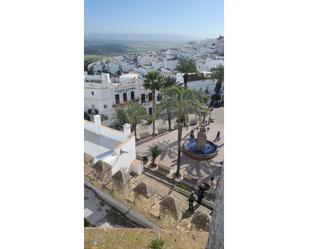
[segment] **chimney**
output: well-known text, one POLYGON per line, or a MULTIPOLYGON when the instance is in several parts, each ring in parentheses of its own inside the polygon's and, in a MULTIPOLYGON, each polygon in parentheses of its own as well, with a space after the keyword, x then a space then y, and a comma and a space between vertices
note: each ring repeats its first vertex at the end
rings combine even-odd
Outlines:
POLYGON ((97 134, 100 134, 100 129, 102 125, 101 120, 101 116, 99 115, 95 115, 93 116, 94 120, 95 126, 97 130, 97 134))
POLYGON ((105 83, 110 84, 111 82, 109 73, 102 73, 101 75, 102 83, 105 83))
POLYGON ((131 133, 131 125, 127 123, 123 125, 123 131, 125 134, 125 135, 129 136, 131 133))

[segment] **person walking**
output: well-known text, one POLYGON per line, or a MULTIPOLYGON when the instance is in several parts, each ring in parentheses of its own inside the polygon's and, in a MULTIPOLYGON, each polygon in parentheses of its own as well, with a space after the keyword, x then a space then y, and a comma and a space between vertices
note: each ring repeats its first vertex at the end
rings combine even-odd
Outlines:
POLYGON ((220 131, 218 131, 216 137, 214 141, 215 142, 220 140, 220 131))
POLYGON ((193 191, 192 191, 188 199, 189 205, 189 211, 194 212, 193 204, 195 200, 194 193, 193 191))
POLYGON ((202 183, 202 184, 197 187, 199 188, 197 193, 198 199, 197 203, 200 204, 202 203, 202 199, 204 198, 204 192, 208 190, 211 187, 207 184, 202 183))
POLYGON ((205 187, 204 189, 204 184, 202 184, 198 186, 198 190, 197 195, 198 198, 197 203, 200 204, 202 203, 202 200, 204 196, 204 191, 205 187))
POLYGON ((216 193, 216 189, 217 185, 215 181, 215 178, 212 176, 210 180, 210 191, 208 191, 212 194, 215 194, 216 193))
POLYGON ((214 177, 212 176, 210 180, 210 186, 213 187, 214 187, 214 177))

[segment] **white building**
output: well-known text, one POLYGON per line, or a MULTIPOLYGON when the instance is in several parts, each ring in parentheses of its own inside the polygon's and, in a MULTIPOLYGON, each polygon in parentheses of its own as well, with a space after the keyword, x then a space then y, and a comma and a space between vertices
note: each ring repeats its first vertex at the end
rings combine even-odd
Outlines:
POLYGON ((120 69, 119 64, 115 62, 110 62, 105 65, 105 69, 109 72, 113 74, 116 74, 120 69))
POLYGON ((171 59, 165 58, 163 61, 164 68, 167 69, 171 70, 175 70, 175 69, 179 63, 179 60, 175 59, 171 59))
MULTIPOLYGON (((192 90, 193 90, 205 93, 211 96, 212 95, 216 92, 215 91, 216 81, 207 79, 208 80, 202 79, 192 79, 191 81, 189 77, 189 80, 186 86, 192 90)), ((184 80, 183 79, 183 74, 181 73, 177 73, 176 76, 176 82, 179 84, 183 84, 184 80)))
MULTIPOLYGON (((88 111, 95 110, 94 114, 103 114, 108 117, 108 120, 104 121, 104 124, 108 125, 112 124, 114 120, 115 108, 122 106, 126 104, 130 101, 134 101, 142 104, 146 109, 149 115, 152 115, 152 94, 150 90, 145 90, 143 84, 143 80, 139 79, 137 74, 132 73, 128 74, 121 75, 117 81, 112 82, 108 74, 104 73, 100 75, 85 75, 84 92, 84 112, 90 113, 88 111)), ((157 91, 154 97, 158 99, 158 95, 157 91)))
POLYGON ((164 64, 162 61, 153 61, 151 64, 153 70, 157 70, 165 65, 164 64))
POLYGON ((195 55, 192 50, 188 49, 182 49, 184 50, 180 50, 176 52, 176 55, 177 59, 195 59, 195 55))
MULTIPOLYGON (((116 108, 124 106, 130 101, 133 101, 142 104, 147 111, 148 115, 152 115, 153 109, 152 104, 153 96, 157 103, 160 101, 160 94, 157 90, 154 97, 151 90, 145 90, 143 84, 143 80, 139 78, 138 74, 131 73, 122 75, 112 82, 108 74, 103 73, 100 75, 85 75, 84 92, 84 111, 92 116, 95 114, 104 114, 108 119, 102 122, 106 125, 111 125, 115 120, 116 108)), ((205 80, 198 78, 190 77, 187 87, 197 91, 204 92, 213 96, 216 83, 214 80, 205 80)), ((179 84, 183 83, 183 74, 177 72, 176 77, 176 82, 179 84)), ((171 76, 169 70, 165 75, 171 76)), ((160 73, 163 73, 162 69, 160 73)))
POLYGON ((225 37, 221 36, 216 40, 216 50, 217 54, 222 55, 224 54, 224 38, 225 37))
POLYGON ((115 130, 105 126, 102 126, 101 122, 100 115, 96 115, 94 118, 94 122, 84 121, 84 152, 90 155, 94 158, 94 163, 95 163, 101 160, 103 164, 107 164, 111 169, 113 175, 120 170, 126 173, 130 173, 132 170, 137 173, 141 172, 136 172, 136 168, 134 168, 133 163, 136 159, 135 136, 131 134, 130 125, 126 124, 124 126, 124 130, 123 132, 115 130))
POLYGON ((212 56, 210 56, 206 58, 205 63, 204 70, 200 70, 203 71, 210 71, 210 69, 218 66, 219 65, 224 65, 224 61, 223 57, 215 56, 216 57, 212 56))
POLYGON ((137 64, 141 66, 150 65, 151 65, 152 62, 157 61, 157 57, 156 54, 152 53, 148 54, 140 55, 137 57, 137 64))

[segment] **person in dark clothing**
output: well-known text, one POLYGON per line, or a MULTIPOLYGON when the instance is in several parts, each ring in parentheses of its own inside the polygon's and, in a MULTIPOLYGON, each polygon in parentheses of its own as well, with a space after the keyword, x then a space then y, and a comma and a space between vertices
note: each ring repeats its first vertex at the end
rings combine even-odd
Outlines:
POLYGON ((220 139, 220 131, 218 131, 215 139, 214 138, 214 142, 221 140, 220 139))
POLYGON ((204 196, 204 184, 202 184, 198 186, 198 190, 197 195, 198 198, 197 203, 200 204, 202 203, 202 200, 204 196))
POLYGON ((195 200, 194 193, 193 191, 192 191, 188 199, 189 205, 189 211, 194 212, 193 204, 195 200))
POLYGON ((199 188, 197 193, 198 199, 197 203, 200 204, 202 203, 202 200, 204 196, 204 192, 208 190, 210 187, 208 184, 204 184, 204 183, 198 186, 198 188, 199 188))

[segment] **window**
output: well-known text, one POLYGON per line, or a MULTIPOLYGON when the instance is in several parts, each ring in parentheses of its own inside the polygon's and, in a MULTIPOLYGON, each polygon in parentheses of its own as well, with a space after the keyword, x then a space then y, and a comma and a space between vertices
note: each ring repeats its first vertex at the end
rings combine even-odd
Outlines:
POLYGON ((157 101, 160 101, 161 99, 161 95, 159 93, 157 96, 157 101))
POLYGON ((141 102, 144 103, 145 101, 145 94, 141 94, 141 102))
POLYGON ((150 116, 151 114, 152 116, 152 108, 151 106, 148 110, 150 116))
POLYGON ((92 96, 94 96, 94 92, 93 91, 91 92, 92 96))
POLYGON ((152 93, 149 93, 148 97, 150 102, 151 100, 152 102, 152 93))
POLYGON ((134 92, 135 91, 131 91, 131 100, 134 100, 135 99, 134 92))
POLYGON ((123 102, 127 102, 127 93, 123 93, 123 102))
POLYGON ((115 103, 118 104, 120 103, 119 94, 116 94, 115 97, 115 103))
POLYGON ((107 109, 107 105, 104 105, 104 109, 107 109))

